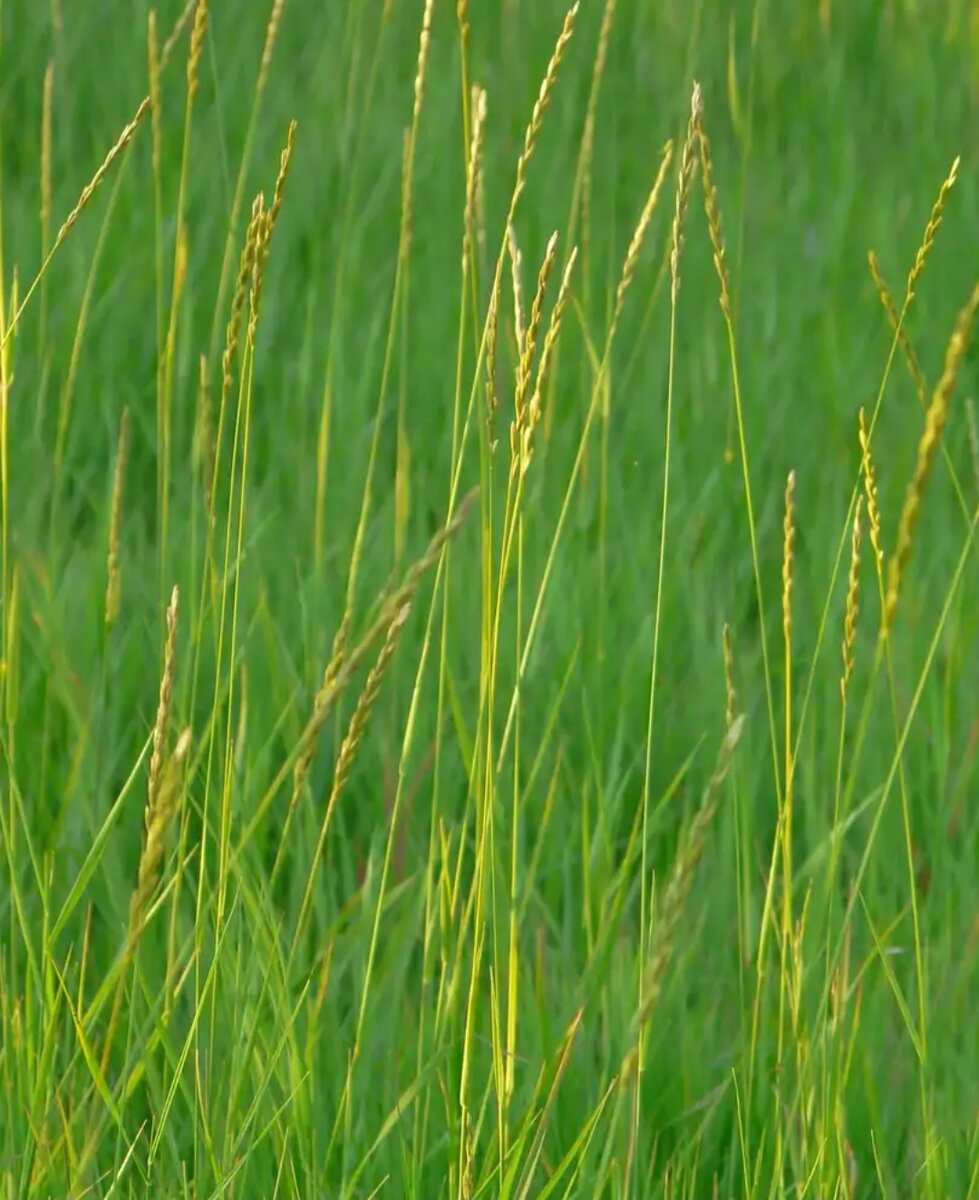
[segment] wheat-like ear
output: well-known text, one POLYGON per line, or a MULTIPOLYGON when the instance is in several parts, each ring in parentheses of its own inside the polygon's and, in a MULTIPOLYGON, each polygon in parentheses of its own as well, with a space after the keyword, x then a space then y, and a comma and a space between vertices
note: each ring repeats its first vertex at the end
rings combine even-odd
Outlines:
POLYGON ((861 520, 863 497, 859 496, 855 507, 852 530, 851 555, 845 606, 844 625, 844 634, 842 646, 843 669, 841 679, 841 695, 844 706, 846 705, 849 685, 855 665, 855 648, 857 625, 859 610, 859 575, 861 540, 861 520))
POLYGON ((731 729, 735 721, 737 704, 737 696, 734 675, 734 661, 732 637, 732 632, 729 623, 725 622, 722 632, 722 644, 726 700, 725 711, 725 726, 727 730, 731 729))
POLYGON ((922 242, 917 252, 915 261, 909 273, 906 289, 906 306, 913 299, 915 288, 924 269, 927 257, 931 250, 942 219, 948 196, 955 183, 960 162, 960 158, 956 156, 947 177, 942 184, 927 223, 922 242))
POLYGON ((671 236, 670 268, 671 272, 671 289, 674 304, 679 290, 679 263, 683 242, 685 217, 696 164, 695 144, 698 139, 701 117, 701 91, 699 83, 695 82, 693 86, 690 117, 682 151, 676 191, 674 215, 671 236))
POLYGON ((474 85, 471 90, 472 127, 466 173, 466 193, 464 213, 462 267, 464 276, 468 274, 477 239, 477 210, 479 185, 482 169, 483 138, 487 106, 486 90, 474 85))
POLYGON ((532 434, 540 419, 543 391, 547 381, 553 359, 555 354, 570 291, 570 284, 578 254, 578 247, 573 247, 564 270, 556 301, 552 311, 542 348, 533 393, 528 408, 527 419, 528 435, 532 434))
POLYGON ((523 350, 518 364, 515 403, 515 425, 518 431, 523 429, 527 422, 526 404, 536 352, 543 312, 544 298, 556 257, 558 236, 555 231, 549 240, 539 271, 529 319, 524 340, 523 350))
POLYGON ((522 278, 522 255, 517 242, 515 230, 511 222, 507 227, 507 243, 510 262, 514 308, 515 339, 517 348, 518 362, 522 361, 524 353, 526 326, 522 278))
POLYGON ((868 263, 877 292, 888 319, 892 334, 896 334, 917 393, 922 405, 927 404, 927 384, 905 326, 901 319, 875 254, 871 249, 868 253, 868 263))
POLYGON ((147 811, 151 812, 156 801, 163 764, 164 747, 170 719, 176 663, 176 643, 179 607, 179 589, 174 585, 166 616, 166 635, 163 670, 161 678, 157 710, 152 737, 152 748, 147 799, 147 811))
POLYGON ((662 148, 657 174, 643 207, 640 217, 629 244, 617 287, 610 331, 610 341, 617 327, 624 307, 625 299, 634 277, 638 262, 662 189, 673 154, 673 141, 669 139, 662 148))
POLYGON ((107 583, 105 603, 105 624, 107 632, 113 628, 118 618, 121 605, 121 574, 120 555, 124 481, 129 447, 129 411, 127 407, 123 412, 120 424, 110 515, 107 573, 107 583))
POLYGON ((942 374, 935 389, 926 414, 925 425, 919 444, 915 469, 908 487, 899 523, 896 547, 889 564, 888 582, 882 625, 882 636, 886 638, 892 628, 904 576, 911 552, 913 539, 924 492, 947 418, 951 396, 961 363, 966 353, 979 299, 978 283, 958 315, 953 333, 948 345, 942 374))
POLYGON ((197 0, 191 36, 187 67, 187 86, 188 98, 192 101, 196 94, 198 88, 200 63, 203 52, 203 45, 208 23, 208 0, 197 0))
POLYGON ((876 568, 879 575, 883 568, 884 556, 882 545, 881 525, 876 478, 864 410, 862 406, 859 411, 858 426, 858 434, 861 453, 861 468, 867 505, 870 541, 875 557, 876 568))
POLYGON ((265 38, 256 89, 260 94, 264 89, 271 63, 272 56, 284 6, 284 0, 275 0, 266 28, 265 38))
POLYGON ((249 282, 253 275, 253 269, 264 221, 264 196, 260 193, 254 200, 244 245, 242 249, 226 334, 224 350, 222 356, 222 382, 220 412, 224 412, 231 388, 234 358, 237 348, 241 324, 249 282))
POLYGON ((720 286, 720 304, 724 318, 731 321, 730 283, 726 261, 722 222, 708 135, 702 105, 697 118, 697 134, 702 174, 705 210, 713 254, 713 259, 720 286))

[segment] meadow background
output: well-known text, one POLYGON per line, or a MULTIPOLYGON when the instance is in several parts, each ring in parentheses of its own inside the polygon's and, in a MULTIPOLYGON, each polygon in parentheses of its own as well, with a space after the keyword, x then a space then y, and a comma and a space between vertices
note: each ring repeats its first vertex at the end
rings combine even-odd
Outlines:
POLYGON ((979 161, 979 8, 959 2, 586 0, 569 16, 560 0, 139 3, 0 2, 0 498, 2 505, 0 732, 0 1193, 5 1197, 931 1197, 979 1196, 979 820, 976 798, 979 457, 972 399, 979 161), (857 429, 864 407, 878 490, 868 491, 857 429), (902 319, 897 333, 880 298, 882 278, 902 319), (888 594, 899 602, 886 640, 879 635, 888 594), (859 496, 859 560, 850 559, 859 496))

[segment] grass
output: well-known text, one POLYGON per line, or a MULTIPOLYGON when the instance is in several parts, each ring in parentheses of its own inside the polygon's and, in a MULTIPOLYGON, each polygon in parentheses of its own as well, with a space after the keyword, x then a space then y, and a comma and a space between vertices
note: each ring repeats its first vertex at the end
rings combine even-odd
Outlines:
POLYGON ((977 438, 974 408, 977 45, 969 5, 606 0, 312 4, 312 0, 80 7, 0 3, 0 1195, 33 1196, 506 1197, 951 1197, 979 1192, 979 1096, 972 998, 979 983, 976 785, 977 438))

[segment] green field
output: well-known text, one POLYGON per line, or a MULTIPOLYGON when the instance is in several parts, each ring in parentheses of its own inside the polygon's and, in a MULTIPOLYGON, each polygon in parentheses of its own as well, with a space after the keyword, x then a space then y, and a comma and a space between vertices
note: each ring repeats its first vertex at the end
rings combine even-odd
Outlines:
POLYGON ((979 1197, 979 686, 979 358, 969 335, 979 296, 979 7, 969 0, 661 0, 400 0, 91 0, 0 0, 0 1197, 403 1199, 979 1197))

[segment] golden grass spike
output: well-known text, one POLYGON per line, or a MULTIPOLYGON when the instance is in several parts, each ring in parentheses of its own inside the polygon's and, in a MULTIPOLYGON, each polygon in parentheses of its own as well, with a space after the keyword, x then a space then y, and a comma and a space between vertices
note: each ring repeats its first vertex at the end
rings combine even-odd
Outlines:
POLYGON ((284 0, 274 0, 266 31, 256 90, 260 94, 264 89, 271 63, 272 56, 277 35, 280 26, 282 12, 284 8, 284 0))
POLYGON ((171 713, 176 660, 176 645, 179 605, 179 588, 174 586, 166 616, 166 636, 163 671, 161 679, 157 710, 152 737, 152 750, 150 764, 147 806, 148 812, 152 812, 159 790, 165 743, 171 713))
POLYGON ((791 645, 792 623, 792 598, 794 567, 795 528, 794 521, 794 498, 796 478, 795 470, 790 470, 787 478, 784 499, 783 544, 782 591, 783 635, 787 647, 791 645))
POLYGON ((176 811, 180 793, 184 761, 190 748, 191 738, 190 730, 186 728, 181 735, 162 773, 159 789, 154 799, 147 804, 145 837, 139 863, 136 887, 131 897, 129 931, 130 945, 138 938, 148 905, 159 880, 168 828, 176 811))
POLYGON ((522 279, 522 256, 516 238, 516 233, 511 223, 507 225, 507 239, 509 256, 511 264, 511 271, 514 305, 515 336, 517 347, 518 363, 523 360, 526 327, 522 279))
POLYGON ((462 268, 464 274, 468 273, 477 238, 477 208, 479 183, 482 167, 483 135, 486 115, 487 101, 485 90, 474 85, 471 90, 472 127, 466 175, 466 193, 464 217, 462 268))
POLYGON ((550 237, 539 271, 524 343, 523 351, 518 365, 515 401, 515 423, 520 430, 526 427, 528 417, 526 405, 537 347, 543 311, 544 298, 556 257, 558 239, 558 235, 555 231, 550 237))
POLYGON ((195 10, 198 0, 187 0, 164 45, 160 57, 161 70, 167 66, 181 36, 195 10))
POLYGON ((199 70, 208 20, 208 0, 197 0, 191 36, 187 67, 187 86, 188 98, 191 102, 197 93, 199 78, 199 70))
POLYGON ((268 215, 268 231, 266 243, 270 240, 275 228, 282 204, 285 186, 294 150, 297 130, 297 121, 293 118, 289 123, 285 146, 281 152, 279 168, 273 192, 273 199, 268 215))
POLYGON ((262 193, 255 197, 240 260, 222 358, 222 383, 221 408, 223 412, 231 387, 233 362, 237 346, 242 316, 249 282, 253 275, 253 266, 260 237, 264 211, 262 193))
POLYGON ((943 182, 930 214, 923 238, 907 280, 905 306, 913 299, 916 286, 924 269, 929 254, 942 219, 948 196, 956 180, 960 159, 956 156, 947 177, 943 182))
MULTIPOLYGON (((335 634, 330 658, 324 670, 321 684, 314 699, 314 714, 329 704, 334 693, 340 673, 345 663, 352 621, 352 610, 348 607, 345 611, 335 634)), ((293 808, 297 803, 308 776, 315 750, 316 740, 315 735, 307 739, 294 770, 292 804, 293 808)))
POLYGON ((721 214, 708 136, 701 107, 697 120, 697 133, 702 174, 705 210, 713 254, 713 259, 720 286, 720 304, 724 317, 729 321, 733 318, 730 297, 730 282, 726 260, 721 214))
POLYGON ((974 474, 977 490, 979 490, 979 431, 973 398, 970 396, 966 398, 965 405, 968 437, 974 474))
POLYGON ((871 249, 868 253, 868 263, 877 292, 888 319, 892 334, 896 333, 920 401, 924 406, 927 402, 927 384, 906 329, 901 319, 882 273, 879 262, 871 249))
POLYGON ((430 46, 432 18, 434 0, 425 0, 425 4, 420 35, 416 71, 413 88, 413 106, 412 127, 417 128, 423 100, 427 64, 430 46))
POLYGON ((842 646, 843 671, 841 678, 841 695, 844 706, 847 701, 848 689, 855 665, 855 647, 859 609, 859 573, 862 530, 861 521, 863 497, 859 495, 855 508, 852 528, 851 555, 845 606, 844 623, 844 634, 842 646))
POLYGON ((150 100, 148 96, 142 100, 133 117, 123 130, 90 181, 84 187, 74 207, 60 227, 52 249, 52 253, 60 246, 101 184, 112 165, 121 153, 127 147, 137 131, 150 106, 150 100))
POLYGON ((734 663, 732 633, 729 623, 725 622, 722 633, 722 643, 726 698, 725 715, 725 726, 728 731, 732 728, 736 716, 737 696, 734 678, 734 663))
POLYGON ((864 409, 860 407, 859 414, 858 434, 861 453, 861 464, 866 498, 871 545, 874 552, 878 573, 882 570, 884 560, 881 532, 881 521, 878 503, 878 495, 876 479, 864 409))
POLYGON ((268 216, 264 206, 264 195, 260 194, 259 201, 260 207, 258 224, 255 233, 254 252, 251 270, 249 300, 248 338, 253 341, 257 323, 267 258, 268 238, 269 231, 268 216))
POLYGON ((156 9, 151 9, 148 16, 147 32, 149 91, 151 114, 151 141, 152 163, 155 175, 159 177, 162 154, 162 106, 160 84, 160 58, 158 42, 157 17, 156 9))
POLYGON ((570 290, 571 279, 578 255, 578 247, 573 247, 563 273, 561 284, 544 339, 533 394, 527 410, 526 430, 521 451, 521 469, 525 472, 529 466, 532 450, 532 435, 540 421, 543 392, 555 353, 570 290))
POLYGON ((616 292, 611 328, 610 339, 616 329, 623 310, 626 295, 632 283, 646 236, 664 184, 673 153, 673 142, 669 139, 663 147, 655 180, 646 200, 628 247, 616 292))
POLYGON ((691 185, 696 164, 696 157, 694 147, 701 115, 701 92, 699 83, 695 82, 693 86, 690 117, 682 151, 676 191, 674 215, 671 236, 671 247, 670 260, 672 297, 675 302, 679 289, 679 263, 683 242, 683 230, 691 185))
POLYGON ((947 418, 950 400, 960 365, 967 349, 979 299, 978 283, 958 315, 953 333, 947 348, 943 370, 926 413, 925 426, 919 444, 915 469, 908 487, 898 527, 896 549, 890 561, 881 635, 886 638, 892 628, 904 575, 911 553, 913 538, 926 485, 947 418))
POLYGON ((576 0, 566 13, 561 31, 550 59, 525 133, 523 147, 518 161, 515 184, 511 200, 508 223, 512 220, 519 199, 525 185, 527 166, 533 154, 544 116, 552 95, 560 65, 574 32, 574 25, 580 3, 576 0))
POLYGON ((113 486, 109 532, 107 572, 107 585, 105 603, 105 625, 107 630, 111 630, 117 621, 121 605, 121 576, 120 555, 123 494, 125 473, 128 456, 130 423, 129 410, 125 408, 121 417, 113 486))
POLYGON ((632 1026, 634 1034, 647 1022, 661 993, 663 977, 681 926, 685 904, 695 869, 702 855, 708 831, 718 806, 721 786, 728 774, 735 750, 743 729, 744 719, 742 715, 735 718, 724 737, 713 773, 702 794, 700 805, 678 855, 661 904, 658 925, 655 931, 653 951, 645 976, 644 998, 634 1018, 632 1026))

